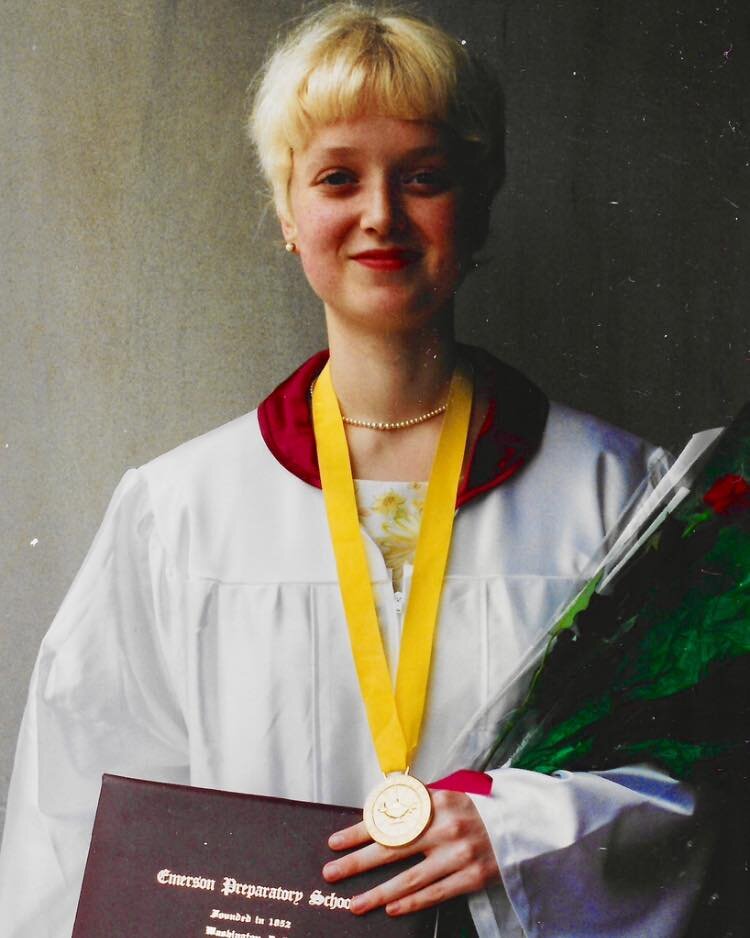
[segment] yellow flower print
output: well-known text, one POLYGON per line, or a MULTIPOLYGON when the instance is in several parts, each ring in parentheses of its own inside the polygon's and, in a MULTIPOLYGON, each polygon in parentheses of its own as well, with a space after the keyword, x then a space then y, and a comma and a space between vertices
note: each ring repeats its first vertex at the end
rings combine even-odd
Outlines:
POLYGON ((406 516, 406 499, 391 489, 375 501, 372 505, 372 511, 395 520, 399 520, 406 516))
POLYGON ((419 513, 403 511, 402 517, 383 523, 383 534, 377 539, 387 567, 393 571, 394 589, 400 589, 404 564, 413 562, 419 533, 420 517, 419 513))
POLYGON ((379 542, 387 567, 393 571, 394 587, 398 590, 401 585, 400 581, 402 577, 404 564, 413 562, 416 545, 416 536, 405 534, 390 533, 379 542))
POLYGON ((425 483, 401 483, 391 487, 381 486, 368 497, 367 484, 357 486, 358 501, 360 508, 360 518, 366 531, 379 547, 387 567, 392 573, 393 588, 400 591, 403 587, 403 569, 405 564, 413 564, 420 525, 426 487, 425 483))

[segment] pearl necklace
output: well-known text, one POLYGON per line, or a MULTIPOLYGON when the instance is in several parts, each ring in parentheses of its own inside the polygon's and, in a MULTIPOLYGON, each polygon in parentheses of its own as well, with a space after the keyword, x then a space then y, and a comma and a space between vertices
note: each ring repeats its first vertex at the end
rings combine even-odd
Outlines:
POLYGON ((403 429, 417 425, 427 421, 445 412, 447 408, 447 403, 416 417, 395 421, 372 421, 347 417, 342 415, 342 421, 346 424, 353 426, 376 430, 396 430, 403 429))
MULTIPOLYGON (((444 413, 447 409, 447 403, 425 413, 415 417, 396 421, 376 421, 353 418, 342 415, 342 420, 344 424, 357 427, 375 430, 389 431, 409 428, 420 424, 430 420, 439 415, 444 413)), ((311 397, 315 384, 315 380, 311 383, 310 392, 311 397)))

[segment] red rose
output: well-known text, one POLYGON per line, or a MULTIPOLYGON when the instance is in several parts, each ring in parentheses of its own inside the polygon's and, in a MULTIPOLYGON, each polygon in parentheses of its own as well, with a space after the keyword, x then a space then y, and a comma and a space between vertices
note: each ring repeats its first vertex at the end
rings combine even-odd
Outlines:
POLYGON ((729 474, 718 479, 704 496, 703 501, 717 514, 722 515, 732 513, 750 508, 750 485, 741 475, 729 474))

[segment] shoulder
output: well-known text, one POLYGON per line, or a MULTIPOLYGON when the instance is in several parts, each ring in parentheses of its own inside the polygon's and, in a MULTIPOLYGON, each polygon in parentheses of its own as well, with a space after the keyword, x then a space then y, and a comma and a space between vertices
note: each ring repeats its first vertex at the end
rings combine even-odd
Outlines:
POLYGON ((246 582, 251 575, 272 578, 289 558, 277 556, 284 546, 290 544, 290 532, 298 531, 301 517, 307 522, 323 513, 318 503, 319 492, 298 478, 281 464, 269 450, 260 430, 257 411, 253 411, 187 442, 143 465, 134 473, 149 505, 152 528, 171 563, 181 574, 234 582, 246 582))
POLYGON ((155 496, 179 489, 184 491, 193 488, 213 488, 228 482, 250 463, 255 464, 265 451, 258 427, 257 411, 254 410, 185 442, 141 466, 139 471, 147 481, 155 496))
POLYGON ((608 546, 611 534, 628 520, 670 465, 665 451, 632 434, 589 414, 552 402, 537 447, 530 458, 517 473, 470 504, 463 525, 458 527, 463 555, 461 572, 498 569, 523 577, 541 575, 550 583, 559 578, 579 578, 608 546))
POLYGON ((275 498, 292 484, 299 483, 270 453, 260 431, 256 409, 219 427, 186 442, 141 466, 138 471, 147 484, 153 503, 161 510, 189 509, 196 514, 229 509, 238 502, 248 503, 264 498, 275 498))
POLYGON ((634 434, 611 424, 595 416, 552 401, 539 455, 556 455, 573 459, 576 464, 605 457, 638 467, 653 460, 668 459, 665 449, 654 445, 634 434))
POLYGON ((668 470, 672 460, 670 454, 662 448, 590 414, 553 402, 537 456, 529 466, 529 481, 581 508, 585 505, 595 506, 601 517, 603 529, 607 529, 632 510, 652 489, 668 470))
POLYGON ((262 491, 270 497, 270 490, 278 483, 279 465, 269 456, 258 429, 257 411, 252 411, 184 443, 129 472, 121 485, 128 484, 139 504, 139 513, 150 520, 140 526, 153 530, 167 553, 179 568, 188 568, 197 544, 210 542, 229 528, 238 514, 240 505, 245 509, 256 500, 252 497, 262 491))

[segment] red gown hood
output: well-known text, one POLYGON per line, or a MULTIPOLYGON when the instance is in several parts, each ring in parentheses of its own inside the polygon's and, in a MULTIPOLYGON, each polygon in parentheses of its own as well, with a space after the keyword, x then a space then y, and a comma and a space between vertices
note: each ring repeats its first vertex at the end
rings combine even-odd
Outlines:
MULTIPOLYGON (((549 411, 549 402, 541 390, 519 372, 480 349, 463 346, 462 353, 473 364, 477 388, 481 388, 489 404, 488 412, 470 454, 469 464, 457 496, 457 508, 480 494, 505 482, 524 468, 539 447, 549 411)), ((273 391, 261 404, 258 411, 261 434, 270 451, 283 466, 306 483, 321 489, 321 484, 311 414, 310 386, 325 365, 329 352, 324 350, 311 357, 273 391)))

